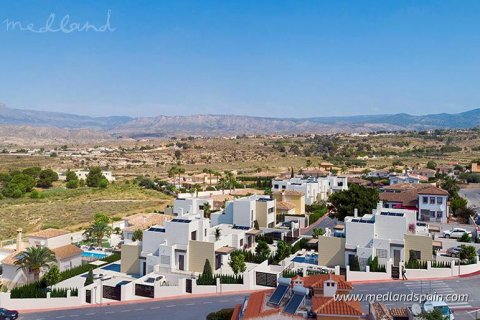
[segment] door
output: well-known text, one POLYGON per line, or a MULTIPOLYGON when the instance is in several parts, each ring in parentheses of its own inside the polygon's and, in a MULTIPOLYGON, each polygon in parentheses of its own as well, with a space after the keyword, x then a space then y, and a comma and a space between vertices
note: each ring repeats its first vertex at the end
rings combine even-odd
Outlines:
POLYGON ((215 270, 217 270, 221 268, 222 264, 222 258, 221 254, 217 254, 215 257, 215 270))
POLYGON ((186 293, 192 293, 192 279, 186 279, 186 293))
POLYGON ((393 264, 394 266, 398 266, 400 262, 400 255, 401 251, 398 249, 394 249, 394 259, 393 264))
POLYGON ((185 270, 185 266, 184 255, 180 255, 178 256, 179 260, 179 270, 183 270, 181 271, 185 270))

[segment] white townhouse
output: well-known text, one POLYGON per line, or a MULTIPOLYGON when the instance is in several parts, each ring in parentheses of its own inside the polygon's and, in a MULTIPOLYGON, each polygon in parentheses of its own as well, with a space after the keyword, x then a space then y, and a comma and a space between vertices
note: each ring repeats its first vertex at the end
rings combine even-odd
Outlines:
POLYGON ((251 228, 255 228, 255 221, 257 221, 260 228, 273 228, 276 223, 276 201, 269 196, 257 195, 253 195, 245 197, 231 200, 226 202, 224 210, 212 213, 210 218, 212 227, 222 224, 230 224, 236 226, 251 228))
POLYGON ((332 235, 329 231, 325 236, 319 238, 319 264, 329 266, 341 265, 340 266, 352 265, 353 259, 357 258, 363 271, 371 259, 378 257, 379 264, 384 265, 390 260, 394 266, 398 266, 401 261, 407 261, 412 254, 419 260, 432 260, 432 241, 427 229, 422 223, 418 223, 416 218, 417 212, 413 210, 384 208, 380 201, 376 209, 372 210, 372 214, 366 214, 360 217, 356 214, 345 218, 344 233, 332 235))
POLYGON ((276 179, 272 180, 272 191, 292 190, 302 192, 305 196, 305 205, 311 205, 316 202, 321 201, 325 201, 331 193, 348 189, 348 178, 331 175, 328 176, 316 178, 312 177, 306 178, 302 178, 296 177, 284 180, 276 179))
POLYGON ((419 219, 423 221, 433 221, 437 222, 446 223, 449 215, 449 211, 448 200, 449 193, 445 190, 437 188, 432 186, 424 189, 418 192, 418 201, 419 219))

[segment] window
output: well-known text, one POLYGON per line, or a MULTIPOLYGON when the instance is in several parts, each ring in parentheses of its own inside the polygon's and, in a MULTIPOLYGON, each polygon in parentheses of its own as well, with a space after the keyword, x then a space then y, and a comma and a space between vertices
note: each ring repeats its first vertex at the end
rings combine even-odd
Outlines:
POLYGON ((430 211, 430 217, 435 218, 435 211, 430 211))
POLYGON ((279 189, 279 185, 277 184, 275 184, 274 187, 274 189, 279 189))
POLYGON ((286 186, 282 186, 282 189, 286 189, 286 186))
POLYGON ((437 197, 437 204, 442 204, 443 202, 443 198, 441 197, 437 197))
POLYGON ((199 208, 199 210, 204 210, 204 205, 200 205, 199 208))
POLYGON ((422 197, 422 202, 425 204, 429 203, 428 202, 428 197, 424 197, 426 196, 422 197))
POLYGON ((443 214, 443 212, 441 211, 437 211, 437 218, 442 218, 443 214))
POLYGON ((243 239, 240 239, 240 248, 243 248, 243 239))
POLYGON ((274 212, 274 208, 272 207, 268 209, 268 213, 273 213, 274 212))
POLYGON ((196 233, 196 231, 192 231, 191 234, 191 240, 196 240, 197 231, 196 233))
POLYGON ((379 258, 384 258, 384 259, 388 258, 388 253, 386 249, 376 249, 376 256, 379 258))
POLYGON ((338 182, 337 186, 338 185, 340 187, 344 186, 343 185, 343 182, 338 182))
POLYGON ((410 259, 422 260, 421 259, 421 252, 416 250, 411 250, 409 251, 410 255, 410 259))
POLYGON ((435 197, 430 197, 430 204, 435 204, 435 197))

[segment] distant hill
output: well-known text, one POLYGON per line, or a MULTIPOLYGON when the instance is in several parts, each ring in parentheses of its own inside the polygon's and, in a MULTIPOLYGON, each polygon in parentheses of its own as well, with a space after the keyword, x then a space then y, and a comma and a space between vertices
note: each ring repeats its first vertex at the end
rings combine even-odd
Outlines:
POLYGON ((0 104, 0 124, 19 125, 26 125, 39 126, 54 127, 68 129, 73 129, 86 128, 107 130, 128 122, 134 119, 122 116, 102 117, 93 117, 62 113, 54 112, 28 110, 7 108, 4 104, 0 104))
MULTIPOLYGON (((480 126, 480 109, 454 114, 443 113, 417 116, 403 113, 395 114, 350 116, 344 117, 281 118, 274 118, 232 115, 207 115, 165 116, 134 118, 120 116, 102 117, 93 117, 62 113, 14 109, 0 105, 0 125, 42 127, 46 136, 48 128, 58 128, 72 131, 77 139, 81 136, 96 137, 116 137, 133 138, 195 135, 216 136, 230 136, 242 134, 281 134, 306 133, 369 132, 383 130, 389 131, 402 130, 423 130, 441 128, 468 128, 480 126), (89 135, 83 130, 77 129, 93 129, 94 133, 89 135)), ((63 130, 64 138, 68 137, 63 130)))

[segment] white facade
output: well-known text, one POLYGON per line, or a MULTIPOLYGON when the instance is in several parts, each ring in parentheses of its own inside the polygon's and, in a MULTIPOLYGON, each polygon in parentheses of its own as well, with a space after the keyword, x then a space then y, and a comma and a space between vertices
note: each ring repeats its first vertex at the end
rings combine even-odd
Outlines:
POLYGON ((423 221, 434 221, 444 223, 446 223, 448 218, 449 213, 448 208, 448 195, 439 195, 419 194, 418 202, 419 214, 419 219, 423 221))
POLYGON ((173 213, 179 216, 190 215, 196 215, 203 216, 204 212, 203 210, 206 203, 210 203, 210 208, 213 209, 213 200, 210 198, 203 198, 192 197, 188 198, 179 198, 175 199, 173 207, 173 213))
POLYGON ((329 176, 316 178, 309 178, 305 179, 297 177, 285 180, 272 180, 272 191, 292 190, 304 193, 305 197, 305 205, 311 205, 318 201, 326 201, 331 193, 348 189, 348 181, 347 177, 341 177, 330 175, 329 176))
POLYGON ((224 210, 217 212, 211 214, 211 225, 214 226, 222 224, 229 224, 243 227, 254 228, 254 221, 257 220, 257 201, 267 202, 267 224, 274 223, 275 221, 275 200, 270 198, 269 196, 253 195, 250 196, 232 200, 226 202, 224 210))
POLYGON ((386 265, 387 261, 391 259, 394 265, 398 265, 400 261, 404 261, 404 235, 410 233, 428 236, 428 233, 424 233, 424 228, 417 229, 416 211, 412 210, 383 208, 381 201, 376 208, 371 213, 360 217, 345 217, 345 260, 348 265, 352 256, 357 256, 361 267, 364 268, 367 264, 369 260, 377 256, 380 264, 386 265))

